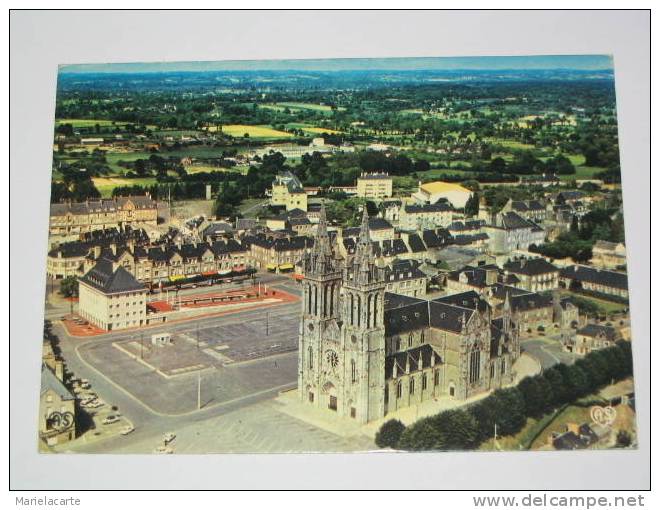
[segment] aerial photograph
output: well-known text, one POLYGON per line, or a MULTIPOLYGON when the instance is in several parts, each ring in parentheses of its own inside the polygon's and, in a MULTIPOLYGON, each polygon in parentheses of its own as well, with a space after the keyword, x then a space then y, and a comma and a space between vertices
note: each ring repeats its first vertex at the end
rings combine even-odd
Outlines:
POLYGON ((472 451, 542 451, 638 448, 621 178, 619 147, 613 59, 607 55, 529 56, 70 64, 59 66, 53 125, 51 193, 44 309, 37 446, 42 454, 175 454, 472 451))

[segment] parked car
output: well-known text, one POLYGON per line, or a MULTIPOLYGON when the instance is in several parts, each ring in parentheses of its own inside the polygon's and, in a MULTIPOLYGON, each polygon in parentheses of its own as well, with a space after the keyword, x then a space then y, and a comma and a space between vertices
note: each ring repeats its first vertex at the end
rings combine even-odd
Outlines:
POLYGON ((120 420, 121 419, 117 416, 113 415, 110 415, 108 416, 101 422, 105 425, 107 425, 119 422, 120 420))
POLYGON ((166 433, 163 437, 163 443, 166 445, 173 441, 176 437, 177 436, 173 433, 166 433))
POLYGON ((174 450, 170 447, 168 447, 164 445, 160 445, 154 449, 154 453, 159 454, 173 454, 174 450))
POLYGON ((121 429, 120 434, 123 435, 127 435, 134 431, 135 429, 132 425, 128 425, 121 429))

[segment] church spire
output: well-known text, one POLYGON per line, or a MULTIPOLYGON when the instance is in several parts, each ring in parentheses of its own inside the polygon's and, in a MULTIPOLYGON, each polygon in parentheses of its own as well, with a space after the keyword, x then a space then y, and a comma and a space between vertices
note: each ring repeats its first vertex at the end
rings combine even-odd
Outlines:
POLYGON ((330 241, 327 229, 327 224, 325 206, 322 201, 319 216, 319 220, 315 242, 315 252, 320 255, 327 256, 331 256, 331 250, 330 241))
POLYGON ((361 225, 360 229, 359 240, 360 244, 370 244, 371 242, 369 232, 369 217, 366 204, 363 209, 363 213, 361 225))

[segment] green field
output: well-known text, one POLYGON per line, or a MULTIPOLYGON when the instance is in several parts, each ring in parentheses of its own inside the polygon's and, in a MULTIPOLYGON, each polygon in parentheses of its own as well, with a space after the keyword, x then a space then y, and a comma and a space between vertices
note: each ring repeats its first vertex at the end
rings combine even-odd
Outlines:
MULTIPOLYGON (((101 127, 113 127, 111 126, 121 127, 135 123, 120 121, 115 121, 104 119, 55 119, 55 125, 58 126, 62 124, 71 124, 75 128, 94 128, 97 124, 101 127)), ((149 124, 148 128, 152 129, 156 129, 157 127, 149 124)))
POLYGON ((124 186, 135 186, 133 185, 148 186, 153 185, 157 182, 155 177, 133 178, 109 177, 97 177, 92 179, 95 186, 104 198, 112 197, 112 192, 114 188, 124 186))
MULTIPOLYGON (((249 138, 260 139, 275 139, 290 138, 294 136, 286 132, 277 130, 265 125, 223 125, 221 127, 222 133, 237 138, 243 138, 247 132, 249 138)), ((210 132, 218 131, 214 125, 208 128, 209 133, 210 132)))
POLYGON ((308 133, 315 134, 337 134, 341 132, 339 131, 328 128, 314 126, 309 124, 301 123, 290 123, 286 124, 286 129, 294 129, 301 130, 308 133))

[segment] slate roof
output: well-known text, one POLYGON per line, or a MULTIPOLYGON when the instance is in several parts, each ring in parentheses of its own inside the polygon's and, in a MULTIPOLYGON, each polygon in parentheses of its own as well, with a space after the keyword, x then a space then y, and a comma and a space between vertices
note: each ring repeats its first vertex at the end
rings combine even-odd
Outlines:
MULTIPOLYGON (((385 379, 392 379, 394 366, 396 365, 398 374, 402 373, 406 373, 406 368, 408 365, 409 373, 415 372, 427 367, 431 367, 431 362, 433 353, 433 349, 428 343, 405 351, 394 353, 386 357, 385 362, 385 379)), ((442 363, 441 357, 436 354, 434 367, 442 363)))
POLYGON ((512 296, 510 296, 511 309, 515 312, 534 310, 541 308, 551 307, 553 304, 551 296, 538 294, 539 293, 528 293, 512 296))
POLYGON ((628 283, 627 274, 623 273, 605 270, 601 270, 586 266, 576 265, 561 268, 560 277, 578 281, 598 284, 619 289, 628 289, 628 283))
POLYGON ((443 202, 439 202, 434 204, 412 205, 406 205, 404 209, 407 214, 419 214, 426 213, 447 212, 453 210, 451 206, 443 202))
POLYGON ((529 276, 535 276, 560 271, 557 267, 547 261, 543 258, 535 258, 533 259, 523 259, 515 261, 510 261, 504 264, 503 268, 507 271, 517 274, 521 274, 529 276))
POLYGON ((410 250, 414 253, 419 253, 425 251, 427 249, 422 240, 418 234, 411 234, 408 238, 408 243, 410 250))
POLYGON ((600 336, 604 337, 608 340, 612 342, 616 340, 618 335, 616 331, 613 327, 609 326, 605 326, 596 324, 588 324, 576 332, 578 333, 576 334, 593 338, 600 336))
POLYGON ((213 223, 207 226, 203 232, 203 236, 231 233, 233 231, 232 227, 229 223, 223 222, 213 223))
POLYGON ((127 270, 120 266, 113 273, 113 266, 112 262, 102 257, 93 268, 80 278, 81 281, 106 294, 141 291, 146 289, 145 285, 138 282, 127 270))
POLYGON ((402 260, 391 263, 393 264, 384 268, 385 282, 402 281, 413 279, 424 278, 427 276, 419 269, 419 265, 409 260, 402 260))
POLYGON ((129 201, 134 205, 136 209, 155 209, 158 205, 149 196, 137 196, 117 197, 110 199, 89 200, 84 202, 69 202, 50 204, 50 216, 62 216, 69 213, 75 215, 86 214, 100 212, 113 212, 125 207, 129 201))
POLYGON ((489 310, 490 306, 485 300, 481 298, 479 294, 474 291, 464 292, 455 294, 434 299, 435 302, 449 304, 473 310, 479 309, 481 311, 489 310))
POLYGON ((41 376, 41 387, 40 394, 44 394, 46 391, 51 390, 55 392, 62 400, 75 400, 75 397, 71 391, 62 383, 48 366, 44 363, 42 363, 41 376))

